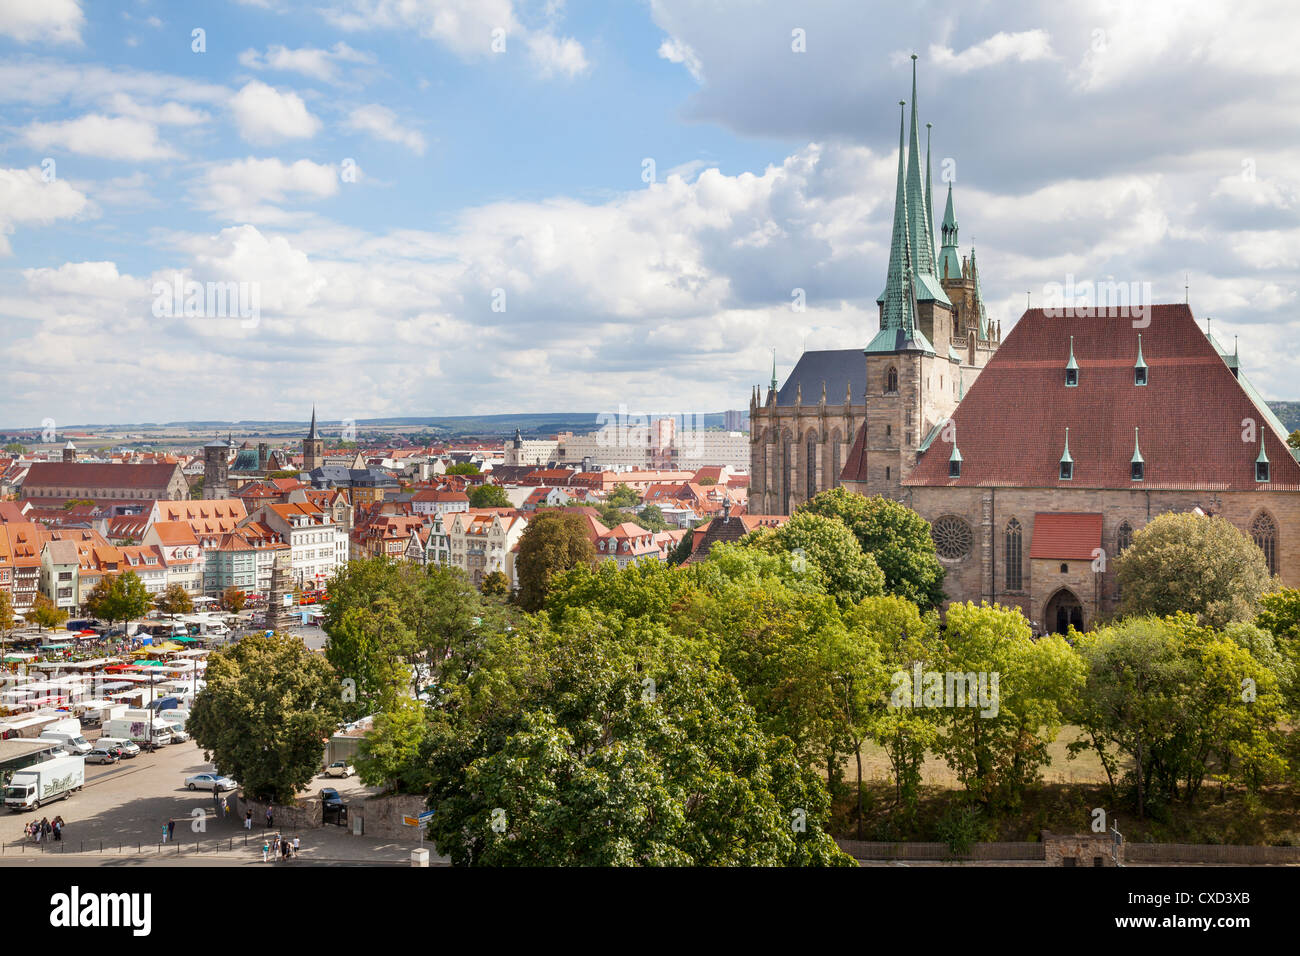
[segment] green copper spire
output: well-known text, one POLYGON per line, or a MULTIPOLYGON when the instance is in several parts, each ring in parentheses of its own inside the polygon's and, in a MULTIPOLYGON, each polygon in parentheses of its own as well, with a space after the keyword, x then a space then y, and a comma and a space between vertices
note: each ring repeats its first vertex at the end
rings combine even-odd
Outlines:
POLYGON ((962 278, 961 263, 957 245, 958 241, 958 227, 953 207, 952 185, 950 181, 948 188, 946 207, 941 229, 942 245, 936 270, 938 279, 958 280, 962 278))
POLYGON ((1141 454, 1138 438, 1139 429, 1136 425, 1134 429, 1135 435, 1135 449, 1131 460, 1131 464, 1140 464, 1145 462, 1141 454))
POLYGON ((912 100, 906 178, 906 193, 914 291, 917 301, 935 301, 947 305, 952 305, 935 276, 935 258, 932 226, 927 202, 921 179, 916 81, 916 55, 913 54, 912 100))
MULTIPOLYGON (((986 340, 990 338, 988 320, 981 288, 974 246, 972 245, 970 255, 970 264, 971 274, 974 284, 975 297, 979 310, 979 337, 986 340)), ((954 236, 955 234, 955 222, 954 224, 954 236)))
POLYGON ((1070 349, 1068 362, 1066 366, 1067 370, 1073 370, 1077 372, 1079 367, 1075 359, 1073 351, 1073 336, 1070 336, 1070 349))
POLYGON ((899 151, 894 218, 886 287, 878 301, 882 303, 881 332, 902 330, 904 339, 910 338, 915 327, 915 308, 911 277, 911 255, 909 229, 909 213, 905 174, 903 101, 900 101, 900 118, 899 151))
POLYGON ((929 248, 931 260, 934 261, 933 229, 933 218, 931 184, 932 165, 931 160, 931 134, 932 124, 927 123, 926 170, 925 193, 926 228, 926 238, 929 248))
POLYGON ((776 349, 772 348, 773 355, 771 379, 771 388, 774 392, 778 388, 778 384, 776 370, 776 349))

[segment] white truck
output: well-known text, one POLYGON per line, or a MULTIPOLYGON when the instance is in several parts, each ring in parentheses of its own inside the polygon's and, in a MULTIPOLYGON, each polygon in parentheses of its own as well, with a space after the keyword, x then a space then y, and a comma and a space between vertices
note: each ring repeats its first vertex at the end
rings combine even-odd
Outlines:
POLYGON ((65 799, 84 785, 85 773, 85 758, 77 755, 58 758, 36 764, 15 772, 4 790, 4 803, 13 812, 38 809, 42 804, 60 798, 65 799))
POLYGON ((152 737, 150 731, 150 722, 148 718, 126 717, 107 722, 103 728, 103 735, 107 737, 129 739, 144 749, 154 749, 158 747, 165 746, 171 742, 171 734, 169 726, 155 717, 152 723, 152 737))
POLYGON ((80 722, 77 718, 73 717, 56 721, 43 728, 39 741, 57 743, 70 753, 83 755, 89 752, 92 748, 89 742, 83 736, 80 722))

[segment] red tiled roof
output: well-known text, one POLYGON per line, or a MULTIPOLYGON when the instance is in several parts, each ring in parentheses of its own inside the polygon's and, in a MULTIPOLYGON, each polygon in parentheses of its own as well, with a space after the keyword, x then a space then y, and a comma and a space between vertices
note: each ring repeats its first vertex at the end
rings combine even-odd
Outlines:
MULTIPOLYGON (((903 485, 908 486, 967 486, 1125 488, 1211 488, 1219 490, 1256 490, 1255 463, 1261 439, 1271 465, 1270 490, 1300 490, 1300 466, 1284 443, 1183 304, 1149 306, 1147 327, 1135 329, 1132 316, 1048 318, 1040 308, 1027 311, 991 358, 954 413, 955 437, 962 459, 960 478, 948 478, 952 444, 939 433, 903 485), (1145 480, 1131 480, 1134 428, 1138 426, 1145 480), (1074 478, 1062 481, 1058 473, 1068 427, 1074 478), (1133 383, 1139 333, 1149 380, 1144 387, 1133 383), (1071 338, 1079 375, 1075 388, 1064 385, 1071 338), (1255 422, 1256 441, 1243 441, 1243 420, 1255 422)), ((860 430, 843 475, 854 481, 862 451, 860 430)))
POLYGON ((1096 557, 1101 546, 1103 516, 1099 513, 1038 513, 1034 518, 1030 559, 1090 560, 1096 557))
POLYGON ((40 487, 60 487, 83 488, 89 487, 124 488, 165 491, 177 470, 177 464, 144 464, 33 462, 23 485, 24 489, 40 487))

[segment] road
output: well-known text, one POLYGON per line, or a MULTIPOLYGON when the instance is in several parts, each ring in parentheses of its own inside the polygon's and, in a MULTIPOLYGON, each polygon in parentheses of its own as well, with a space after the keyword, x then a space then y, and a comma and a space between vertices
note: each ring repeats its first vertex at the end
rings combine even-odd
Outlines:
MULTIPOLYGON (((214 769, 195 742, 174 745, 111 765, 87 765, 85 788, 67 799, 44 805, 38 811, 12 812, 0 809, 0 865, 55 861, 50 852, 57 851, 69 862, 75 858, 82 864, 107 863, 158 863, 169 859, 191 865, 261 865, 261 843, 266 831, 259 820, 249 834, 233 816, 221 817, 210 791, 187 791, 185 777, 214 769), (66 824, 63 841, 47 843, 41 848, 24 836, 23 827, 28 821, 62 816, 66 824), (163 827, 172 819, 176 821, 174 841, 162 843, 163 827)), ((366 863, 384 865, 408 863, 414 844, 352 835, 338 826, 296 831, 303 844, 303 856, 289 865, 366 863)), ((333 785, 346 798, 364 795, 366 787, 355 778, 331 780, 316 778, 305 795, 333 785)))

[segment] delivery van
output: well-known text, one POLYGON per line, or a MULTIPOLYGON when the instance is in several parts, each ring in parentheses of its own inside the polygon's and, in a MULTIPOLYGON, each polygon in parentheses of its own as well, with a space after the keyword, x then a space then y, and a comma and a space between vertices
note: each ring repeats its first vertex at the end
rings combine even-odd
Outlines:
POLYGON ((151 750, 169 744, 171 740, 170 728, 160 721, 154 720, 151 737, 150 722, 146 719, 125 718, 109 721, 104 727, 104 735, 112 737, 122 737, 134 742, 142 748, 151 750))
POLYGON ((36 810, 44 803, 59 799, 66 799, 83 786, 85 777, 85 761, 83 756, 78 755, 58 758, 33 765, 15 772, 4 790, 4 803, 11 811, 36 810))

